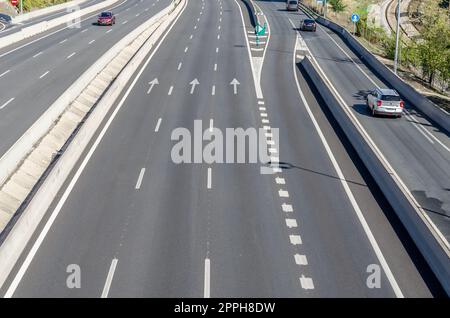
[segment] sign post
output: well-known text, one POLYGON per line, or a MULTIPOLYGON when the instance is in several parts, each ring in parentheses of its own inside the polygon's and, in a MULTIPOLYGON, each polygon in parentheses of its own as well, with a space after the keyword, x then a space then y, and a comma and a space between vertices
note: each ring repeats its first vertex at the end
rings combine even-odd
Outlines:
POLYGON ((356 35, 356 24, 359 20, 360 18, 358 14, 354 13, 353 13, 351 17, 351 19, 354 25, 354 35, 356 35))

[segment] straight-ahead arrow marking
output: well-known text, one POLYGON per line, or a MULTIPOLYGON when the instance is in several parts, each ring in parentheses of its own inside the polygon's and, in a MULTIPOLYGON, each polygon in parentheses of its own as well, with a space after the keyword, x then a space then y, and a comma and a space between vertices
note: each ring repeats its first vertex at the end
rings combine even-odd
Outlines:
POLYGON ((193 94, 196 86, 197 84, 198 86, 199 82, 196 78, 194 80, 190 82, 190 85, 192 85, 190 92, 190 94, 193 94))
POLYGON ((233 86, 233 90, 235 95, 237 94, 237 85, 240 85, 239 81, 235 78, 230 82, 230 86, 231 85, 233 86))
POLYGON ((150 86, 147 92, 147 94, 149 94, 155 85, 159 84, 159 82, 157 78, 155 78, 155 79, 151 81, 148 83, 150 86))

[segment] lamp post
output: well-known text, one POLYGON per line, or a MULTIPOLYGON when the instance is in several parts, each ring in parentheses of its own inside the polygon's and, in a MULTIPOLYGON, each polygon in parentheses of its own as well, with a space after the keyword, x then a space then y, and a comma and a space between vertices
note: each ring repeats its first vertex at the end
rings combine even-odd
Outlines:
POLYGON ((394 67, 394 73, 397 74, 397 69, 399 45, 400 26, 400 4, 401 0, 398 0, 397 9, 397 18, 396 37, 396 46, 395 50, 394 67))

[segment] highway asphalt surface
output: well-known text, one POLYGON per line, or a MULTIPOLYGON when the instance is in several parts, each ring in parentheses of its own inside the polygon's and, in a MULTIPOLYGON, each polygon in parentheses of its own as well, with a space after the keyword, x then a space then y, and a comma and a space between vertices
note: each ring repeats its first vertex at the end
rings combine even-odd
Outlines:
MULTIPOLYGON (((437 126, 430 122, 425 115, 410 105, 406 104, 406 115, 401 119, 397 119, 382 117, 372 118, 366 106, 365 99, 368 92, 378 87, 390 87, 381 80, 351 51, 337 34, 322 26, 318 26, 317 32, 300 32, 312 54, 349 107, 353 109, 356 116, 387 159, 397 172, 416 199, 439 229, 446 240, 450 242, 450 139, 447 132, 443 131, 437 126)), ((261 6, 264 12, 276 19, 286 20, 286 28, 292 27, 289 20, 298 28, 301 20, 308 17, 301 12, 286 12, 284 1, 257 1, 261 6)))
POLYGON ((79 28, 68 28, 64 26, 13 45, 0 50, 0 114, 0 157, 4 154, 22 135, 74 81, 110 48, 133 29, 169 5, 170 0, 121 0, 112 7, 117 21, 114 26, 95 26, 97 12, 82 18, 79 28))
POLYGON ((322 103, 294 62, 296 32, 282 12, 278 12, 272 3, 259 3, 268 18, 270 35, 262 73, 261 86, 264 98, 257 98, 245 35, 252 31, 244 5, 232 0, 189 0, 186 9, 156 51, 136 82, 116 105, 120 109, 86 166, 80 162, 79 169, 84 169, 71 188, 69 180, 49 211, 58 215, 35 254, 30 254, 33 239, 22 257, 31 260, 23 275, 16 275, 22 259, 0 292, 5 293, 13 280, 18 282, 17 289, 9 290, 14 297, 337 297, 429 297, 437 293, 434 279, 404 230, 322 103), (274 144, 272 156, 279 156, 281 173, 261 175, 260 169, 265 163, 228 164, 220 163, 193 163, 175 164, 170 155, 176 141, 170 139, 174 129, 181 127, 193 132, 195 120, 202 120, 203 129, 250 128, 280 128, 279 145, 274 144), (81 269, 81 288, 67 288, 68 268, 73 263, 81 269), (366 282, 374 268, 380 270, 380 286, 370 289, 366 282), (240 82, 235 93, 230 83, 234 78, 240 82), (159 84, 150 84, 156 77, 159 84), (196 79, 199 85, 189 84, 196 79))

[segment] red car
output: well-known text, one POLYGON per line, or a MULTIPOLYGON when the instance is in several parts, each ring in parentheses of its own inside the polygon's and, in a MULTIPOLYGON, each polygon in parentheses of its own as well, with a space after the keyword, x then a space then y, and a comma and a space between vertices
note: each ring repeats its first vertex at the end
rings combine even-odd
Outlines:
POLYGON ((97 21, 98 25, 111 25, 115 24, 115 17, 113 13, 109 11, 105 11, 107 12, 102 12, 98 17, 97 21))

